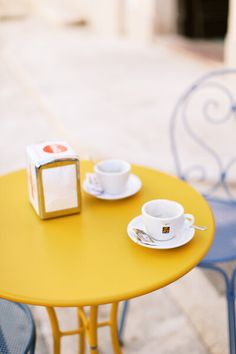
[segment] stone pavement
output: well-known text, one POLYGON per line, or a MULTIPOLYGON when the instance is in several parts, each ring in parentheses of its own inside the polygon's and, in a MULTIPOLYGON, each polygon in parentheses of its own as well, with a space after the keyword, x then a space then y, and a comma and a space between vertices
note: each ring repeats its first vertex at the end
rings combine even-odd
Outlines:
MULTIPOLYGON (((99 37, 85 29, 73 27, 52 26, 35 17, 20 21, 0 22, 0 126, 0 173, 2 174, 25 166, 25 145, 39 141, 55 139, 64 139, 71 143, 82 158, 97 159, 110 156, 124 158, 131 162, 158 168, 174 174, 169 141, 169 118, 174 104, 182 91, 196 78, 219 65, 209 60, 199 60, 161 42, 150 46, 128 41, 124 39, 99 37)), ((170 354, 174 353, 189 354, 227 354, 227 336, 226 309, 224 297, 199 269, 195 270, 173 284, 157 292, 132 300, 126 328, 124 354, 147 354, 151 353, 170 354)), ((37 354, 52 353, 49 322, 44 309, 40 307, 32 309, 37 322, 38 333, 37 354)), ((75 321, 73 309, 60 309, 60 319, 63 327, 72 327, 75 321)), ((112 353, 108 334, 105 329, 100 329, 100 339, 101 353, 112 353)), ((76 352, 76 338, 67 338, 63 343, 63 353, 72 354, 76 352)), ((107 306, 103 306, 100 314, 102 318, 107 314, 107 306)))

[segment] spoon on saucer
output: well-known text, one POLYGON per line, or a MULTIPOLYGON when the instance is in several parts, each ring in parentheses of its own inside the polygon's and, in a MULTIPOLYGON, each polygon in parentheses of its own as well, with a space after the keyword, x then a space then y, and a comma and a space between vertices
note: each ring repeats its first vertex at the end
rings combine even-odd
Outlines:
POLYGON ((87 173, 86 176, 88 183, 90 188, 94 193, 99 194, 99 195, 104 193, 104 191, 98 182, 96 176, 92 173, 87 173))
POLYGON ((192 225, 190 226, 197 230, 202 231, 204 231, 208 229, 206 226, 192 225))
POLYGON ((134 228, 133 227, 133 232, 134 232, 138 240, 146 244, 155 243, 155 240, 148 234, 144 231, 140 229, 134 228))
MULTIPOLYGON (((140 229, 134 228, 133 227, 133 232, 134 232, 138 240, 144 243, 149 244, 151 243, 152 244, 156 242, 156 240, 151 237, 152 236, 148 234, 144 231, 140 229)), ((195 229, 200 231, 204 231, 207 230, 207 227, 203 226, 193 225, 190 226, 194 228, 195 229)))

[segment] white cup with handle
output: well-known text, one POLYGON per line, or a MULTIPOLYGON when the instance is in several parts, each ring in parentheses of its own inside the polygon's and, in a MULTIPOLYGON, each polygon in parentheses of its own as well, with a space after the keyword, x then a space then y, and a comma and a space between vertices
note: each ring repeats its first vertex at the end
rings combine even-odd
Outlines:
POLYGON ((190 225, 194 225, 194 216, 191 214, 185 214, 184 209, 182 205, 174 201, 165 199, 155 199, 157 200, 152 200, 146 203, 142 206, 142 216, 144 225, 147 232, 149 234, 156 240, 160 241, 169 240, 180 235, 186 219, 188 220, 190 225))
POLYGON ((109 160, 104 160, 97 163, 94 167, 95 174, 98 181, 105 193, 116 195, 121 193, 125 191, 130 174, 131 166, 129 163, 123 160, 115 159, 107 159, 109 160))

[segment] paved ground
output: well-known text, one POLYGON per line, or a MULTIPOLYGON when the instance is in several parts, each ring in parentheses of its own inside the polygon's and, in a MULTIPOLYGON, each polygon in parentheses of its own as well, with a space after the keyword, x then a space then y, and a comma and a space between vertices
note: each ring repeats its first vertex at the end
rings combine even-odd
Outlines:
MULTIPOLYGON (((0 174, 25 166, 25 146, 30 143, 56 138, 65 139, 73 145, 83 158, 118 157, 128 159, 133 163, 146 164, 174 174, 174 167, 169 144, 169 118, 174 104, 182 91, 198 76, 219 65, 210 60, 200 60, 186 54, 186 51, 179 51, 162 42, 149 46, 139 44, 121 39, 98 37, 92 33, 72 27, 51 26, 34 17, 24 21, 0 23, 0 126, 0 174)), ((200 270, 196 269, 179 281, 157 292, 133 300, 126 328, 124 354, 136 353, 143 354, 155 353, 166 354, 176 353, 217 354, 227 353, 226 312, 224 297, 200 270)), ((48 319, 43 308, 33 308, 34 314, 37 321, 38 335, 37 354, 45 354, 52 352, 48 319)), ((72 326, 74 322, 74 310, 60 309, 61 326, 72 326)), ((111 353, 109 338, 105 330, 101 330, 100 339, 101 353, 111 353)), ((67 339, 63 344, 63 353, 70 354, 75 352, 76 344, 75 340, 67 339)), ((100 316, 104 317, 107 311, 106 307, 101 310, 100 316)))

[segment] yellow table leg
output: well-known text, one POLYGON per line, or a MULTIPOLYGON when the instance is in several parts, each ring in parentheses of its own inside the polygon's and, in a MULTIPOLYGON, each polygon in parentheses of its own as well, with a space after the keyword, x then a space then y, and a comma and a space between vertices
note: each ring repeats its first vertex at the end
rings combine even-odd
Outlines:
POLYGON ((88 329, 89 339, 90 350, 90 354, 99 354, 97 346, 97 322, 98 310, 98 306, 91 306, 90 309, 89 325, 88 329))
POLYGON ((51 325, 53 337, 54 350, 54 354, 60 354, 60 347, 61 349, 60 342, 61 333, 60 331, 58 322, 55 311, 53 307, 46 307, 49 317, 51 325))
POLYGON ((79 311, 82 311, 84 313, 83 307, 79 307, 81 308, 77 308, 78 324, 79 328, 83 329, 82 330, 82 331, 79 335, 79 352, 80 354, 84 354, 85 352, 85 326, 81 318, 79 311))
POLYGON ((82 306, 77 308, 78 324, 78 328, 74 330, 64 331, 60 331, 58 320, 56 314, 56 312, 53 307, 46 307, 49 317, 51 325, 53 337, 54 347, 54 354, 60 354, 61 349, 60 340, 62 336, 80 335, 79 350, 81 354, 85 354, 85 341, 86 335, 89 342, 90 348, 90 354, 99 354, 98 348, 98 344, 97 331, 99 327, 109 326, 110 328, 111 337, 113 348, 115 354, 122 354, 120 347, 118 334, 117 321, 118 303, 112 303, 111 305, 110 320, 98 323, 98 306, 90 306, 90 312, 89 317, 87 317, 82 306))
POLYGON ((122 353, 120 348, 118 332, 117 321, 118 303, 112 303, 111 307, 110 320, 110 326, 111 336, 113 348, 115 354, 120 354, 122 353))

